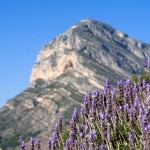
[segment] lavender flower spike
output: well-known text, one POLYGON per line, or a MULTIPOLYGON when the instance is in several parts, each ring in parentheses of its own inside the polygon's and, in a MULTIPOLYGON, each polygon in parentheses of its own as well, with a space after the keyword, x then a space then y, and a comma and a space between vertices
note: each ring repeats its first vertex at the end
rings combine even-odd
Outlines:
POLYGON ((34 138, 32 136, 30 139, 30 144, 33 144, 34 142, 34 138))
POLYGON ((21 150, 25 150, 25 145, 24 141, 22 141, 20 146, 21 150))
POLYGON ((132 133, 130 132, 128 132, 128 140, 130 144, 130 150, 133 150, 134 148, 134 138, 132 133))
POLYGON ((96 131, 90 131, 90 140, 91 142, 95 142, 96 140, 96 131))
POLYGON ((51 149, 51 140, 49 138, 48 143, 48 148, 51 149))
POLYGON ((34 150, 35 145, 34 144, 34 139, 35 138, 31 137, 30 142, 30 150, 34 150))
POLYGON ((62 133, 62 115, 59 115, 58 120, 58 124, 59 132, 62 133))
POLYGON ((102 145, 101 143, 100 148, 99 150, 105 150, 105 148, 103 144, 102 145))
POLYGON ((37 150, 41 150, 41 145, 40 147, 41 140, 38 138, 36 142, 36 146, 37 150))

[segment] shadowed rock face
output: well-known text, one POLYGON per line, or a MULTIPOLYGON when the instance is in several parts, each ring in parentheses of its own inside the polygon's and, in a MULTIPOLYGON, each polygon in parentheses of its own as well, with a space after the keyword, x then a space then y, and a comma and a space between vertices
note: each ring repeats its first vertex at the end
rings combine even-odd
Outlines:
POLYGON ((102 90, 104 83, 106 77, 110 78, 112 85, 116 84, 117 80, 126 79, 137 73, 143 72, 145 67, 145 61, 150 55, 150 45, 141 42, 128 37, 128 35, 116 30, 110 26, 104 23, 91 20, 83 20, 61 35, 57 37, 43 47, 39 53, 35 64, 32 70, 30 78, 30 87, 15 97, 8 101, 4 107, 0 111, 0 144, 7 148, 11 145, 11 147, 16 147, 23 137, 26 141, 31 135, 36 137, 40 136, 45 145, 42 145, 43 149, 46 149, 46 143, 49 136, 54 127, 58 114, 62 114, 64 118, 64 126, 71 117, 71 113, 74 107, 80 107, 82 102, 83 96, 88 89, 96 90, 102 90), (10 142, 14 143, 10 144, 10 142))

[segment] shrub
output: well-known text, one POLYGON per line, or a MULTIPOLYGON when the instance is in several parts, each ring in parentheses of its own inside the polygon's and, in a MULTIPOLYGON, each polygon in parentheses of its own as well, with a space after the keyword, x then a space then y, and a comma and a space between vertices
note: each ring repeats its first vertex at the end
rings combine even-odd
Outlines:
MULTIPOLYGON (((136 81, 133 85, 130 79, 124 82, 120 81, 117 82, 117 88, 113 90, 110 86, 110 82, 107 78, 104 87, 104 91, 95 91, 97 92, 88 91, 84 98, 83 105, 80 112, 75 108, 72 115, 71 121, 69 122, 70 126, 70 132, 66 131, 62 132, 62 116, 59 117, 54 130, 51 138, 48 142, 48 148, 52 150, 107 150, 124 149, 129 150, 137 150, 141 149, 148 150, 150 146, 150 98, 150 84, 147 82, 149 77, 146 75, 147 81, 140 76, 133 79, 136 81)), ((31 140, 31 150, 33 150, 35 143, 32 137, 31 140)), ((21 145, 22 150, 26 149, 23 141, 21 145)), ((38 150, 40 149, 40 142, 36 143, 38 150)), ((148 68, 150 71, 150 59, 148 62, 148 68)))

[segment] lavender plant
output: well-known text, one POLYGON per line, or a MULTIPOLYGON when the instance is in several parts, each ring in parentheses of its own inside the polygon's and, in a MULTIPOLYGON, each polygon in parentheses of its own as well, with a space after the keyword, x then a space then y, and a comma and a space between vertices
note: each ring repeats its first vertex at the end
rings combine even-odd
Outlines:
MULTIPOLYGON (((51 137, 48 141, 47 149, 54 150, 118 150, 124 149, 127 150, 150 150, 150 84, 145 81, 140 75, 137 83, 132 84, 131 80, 117 82, 117 89, 111 89, 110 82, 107 78, 104 87, 104 91, 99 92, 99 91, 94 92, 88 91, 83 100, 83 105, 80 112, 77 108, 74 109, 70 123, 70 134, 68 138, 63 142, 62 135, 62 116, 59 116, 54 130, 51 137)), ((36 149, 39 150, 41 149, 40 143, 40 139, 35 143, 33 138, 31 138, 30 143, 30 150, 34 150, 35 148, 34 143, 36 145, 36 149)), ((20 146, 21 150, 25 150, 25 145, 23 140, 20 146)), ((150 61, 149 59, 147 65, 149 71, 150 69, 150 61)), ((149 75, 150 77, 150 70, 149 75)))

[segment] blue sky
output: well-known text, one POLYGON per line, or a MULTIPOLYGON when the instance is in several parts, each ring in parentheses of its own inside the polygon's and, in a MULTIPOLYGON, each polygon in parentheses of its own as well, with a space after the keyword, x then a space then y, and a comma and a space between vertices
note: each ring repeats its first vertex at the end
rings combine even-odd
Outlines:
POLYGON ((29 78, 31 71, 32 67, 36 60, 37 55, 40 50, 42 46, 61 33, 65 32, 69 28, 83 19, 86 18, 98 20, 109 24, 115 28, 126 33, 130 36, 150 44, 150 10, 149 8, 150 4, 150 0, 0 0, 0 108, 4 105, 7 100, 15 96, 28 87, 29 83, 29 78))

